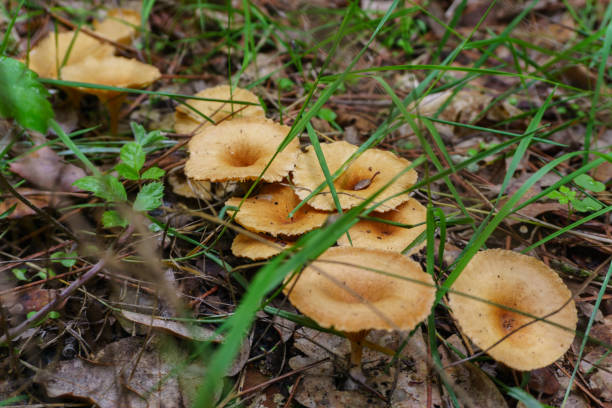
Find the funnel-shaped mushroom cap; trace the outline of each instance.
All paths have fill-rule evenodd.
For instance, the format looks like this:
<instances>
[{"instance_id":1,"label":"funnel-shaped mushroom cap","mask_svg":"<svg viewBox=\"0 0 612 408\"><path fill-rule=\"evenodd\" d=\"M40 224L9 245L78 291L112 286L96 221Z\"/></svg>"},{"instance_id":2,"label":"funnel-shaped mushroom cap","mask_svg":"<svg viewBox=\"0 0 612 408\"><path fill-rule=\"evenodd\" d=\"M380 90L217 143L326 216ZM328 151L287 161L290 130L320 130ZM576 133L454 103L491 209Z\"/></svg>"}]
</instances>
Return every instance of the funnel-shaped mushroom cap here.
<instances>
[{"instance_id":1,"label":"funnel-shaped mushroom cap","mask_svg":"<svg viewBox=\"0 0 612 408\"><path fill-rule=\"evenodd\" d=\"M369 149L359 156L334 183L342 209L349 209L359 204L411 164L408 160L401 158L390 152L378 149ZM293 181L299 188L295 191L301 199L305 198L317 187L326 180L313 147L309 146L304 154L300 155L293 174ZM341 166L358 148L344 141L320 145L331 173L337 171ZM411 170L400 176L397 180L378 196L379 201L405 190L413 185L417 179L417 171ZM335 209L333 198L329 192L329 188L325 187L321 193L311 199L309 203L312 207L323 210L331 211ZM396 207L410 198L407 194L403 194L386 201L378 210L385 212Z\"/></svg>"},{"instance_id":2,"label":"funnel-shaped mushroom cap","mask_svg":"<svg viewBox=\"0 0 612 408\"><path fill-rule=\"evenodd\" d=\"M141 16L137 11L119 8L110 10L107 13L107 18L102 21L94 21L93 25L96 33L110 40L124 44L129 44L136 35L136 28L141 24Z\"/></svg>"},{"instance_id":3,"label":"funnel-shaped mushroom cap","mask_svg":"<svg viewBox=\"0 0 612 408\"><path fill-rule=\"evenodd\" d=\"M134 59L130 59L122 57L111 56L99 59L91 57L85 59L77 64L66 66L62 71L62 78L67 81L84 82L103 85L126 88L144 88L161 77L160 71L154 66L142 63ZM83 92L90 93L102 97L109 97L117 94L117 92L108 90L88 88L78 88Z\"/></svg>"},{"instance_id":4,"label":"funnel-shaped mushroom cap","mask_svg":"<svg viewBox=\"0 0 612 408\"><path fill-rule=\"evenodd\" d=\"M352 246L359 247L379 249L395 252L401 252L407 247L426 229L426 225L421 225L410 228L406 228L372 220L361 220L348 230L352 241ZM426 208L411 197L408 201L402 204L395 209L384 213L373 212L369 216L396 223L414 225L426 222ZM351 246L351 245L345 233L338 241L338 245L343 246ZM424 243L413 247L409 253L414 253L421 249L424 245Z\"/></svg>"},{"instance_id":5,"label":"funnel-shaped mushroom cap","mask_svg":"<svg viewBox=\"0 0 612 408\"><path fill-rule=\"evenodd\" d=\"M249 230L269 234L273 236L282 235L299 235L322 226L330 214L314 209L307 205L301 207L291 219L287 216L301 201L294 193L292 188L278 184L271 184L263 187L258 194L245 200L237 214L235 220ZM243 199L234 197L229 199L225 204L238 207Z\"/></svg>"},{"instance_id":6,"label":"funnel-shaped mushroom cap","mask_svg":"<svg viewBox=\"0 0 612 408\"><path fill-rule=\"evenodd\" d=\"M352 332L373 329L394 330L410 330L429 315L434 300L435 292L431 276L425 273L418 264L402 254L378 250L359 248L335 247L329 249L313 263L289 281L284 289L293 305L306 315L323 327L333 327L338 330Z\"/></svg>"},{"instance_id":7,"label":"funnel-shaped mushroom cap","mask_svg":"<svg viewBox=\"0 0 612 408\"><path fill-rule=\"evenodd\" d=\"M204 89L193 96L220 100L228 102L215 101L193 100L186 100L189 105L215 122L228 118L251 117L259 117L263 118L265 114L256 95L245 89L234 87L233 89L228 85L221 85L215 87ZM202 123L206 126L211 123L186 106L181 104L177 106L175 116L175 130L179 133L189 133ZM232 103L229 101L246 102L253 103L257 105L249 105L238 103Z\"/></svg>"},{"instance_id":8,"label":"funnel-shaped mushroom cap","mask_svg":"<svg viewBox=\"0 0 612 408\"><path fill-rule=\"evenodd\" d=\"M259 236L260 240L253 239L245 234L239 234L233 239L231 250L235 256L248 258L252 260L263 260L268 259L280 253L285 249L293 244L295 242L281 239L270 239L269 237Z\"/></svg>"},{"instance_id":9,"label":"funnel-shaped mushroom cap","mask_svg":"<svg viewBox=\"0 0 612 408\"><path fill-rule=\"evenodd\" d=\"M115 49L111 45L102 43L102 42L82 32L77 33L73 43L74 31L70 31L57 34L53 32L46 35L29 53L29 68L36 72L40 77L47 78L57 78L57 68L62 66L66 55L70 48L70 52L61 74L63 74L65 67L79 62L89 57L94 58L101 58L113 55Z\"/></svg>"},{"instance_id":10,"label":"funnel-shaped mushroom cap","mask_svg":"<svg viewBox=\"0 0 612 408\"><path fill-rule=\"evenodd\" d=\"M190 154L185 167L185 174L192 179L215 181L237 181L254 180L260 175L288 133L291 128L260 118L238 118L205 128L191 139L188 146ZM281 152L277 155L262 177L265 182L277 182L286 177L293 168L299 151L299 142L295 137L290 144Z\"/></svg>"},{"instance_id":11,"label":"funnel-shaped mushroom cap","mask_svg":"<svg viewBox=\"0 0 612 408\"><path fill-rule=\"evenodd\" d=\"M540 261L534 258L507 250L494 249L480 252L475 255L452 286L453 290L514 309L541 318L561 308L572 294L556 273ZM574 333L554 326L542 321L538 321L520 329L487 352L491 357L517 370L530 370L546 366L554 362L566 352L574 338ZM502 338L533 319L515 312L463 296L458 293L451 293L449 297L450 305L456 319L466 335L479 347L486 350ZM573 330L576 328L577 316L575 305L573 300L558 312L545 319Z\"/></svg>"}]
</instances>

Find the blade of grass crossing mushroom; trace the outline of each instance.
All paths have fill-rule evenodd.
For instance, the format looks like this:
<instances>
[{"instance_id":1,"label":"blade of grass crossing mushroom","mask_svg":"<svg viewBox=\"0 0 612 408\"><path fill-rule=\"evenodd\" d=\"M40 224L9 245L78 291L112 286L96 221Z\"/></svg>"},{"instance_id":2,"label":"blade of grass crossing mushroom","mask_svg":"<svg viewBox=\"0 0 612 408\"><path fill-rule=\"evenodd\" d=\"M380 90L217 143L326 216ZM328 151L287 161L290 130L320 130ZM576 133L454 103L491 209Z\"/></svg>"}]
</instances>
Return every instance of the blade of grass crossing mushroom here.
<instances>
[{"instance_id":1,"label":"blade of grass crossing mushroom","mask_svg":"<svg viewBox=\"0 0 612 408\"><path fill-rule=\"evenodd\" d=\"M578 355L574 364L574 368L565 392L561 407L563 408L567 402L575 377L577 373L588 338L591 329L600 306L602 299L607 289L608 284L612 275L612 263L611 263L603 281L595 303L585 331L585 334L581 343Z\"/></svg>"}]
</instances>

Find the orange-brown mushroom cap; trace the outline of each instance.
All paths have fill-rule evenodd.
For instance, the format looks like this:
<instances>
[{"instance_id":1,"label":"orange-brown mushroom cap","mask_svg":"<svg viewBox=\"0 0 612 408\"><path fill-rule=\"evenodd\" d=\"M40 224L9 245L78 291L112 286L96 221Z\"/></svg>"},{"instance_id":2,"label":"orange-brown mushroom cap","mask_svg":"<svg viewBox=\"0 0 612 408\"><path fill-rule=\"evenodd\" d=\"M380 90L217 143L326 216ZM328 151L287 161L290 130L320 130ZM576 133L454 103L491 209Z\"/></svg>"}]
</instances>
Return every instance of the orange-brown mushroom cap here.
<instances>
[{"instance_id":1,"label":"orange-brown mushroom cap","mask_svg":"<svg viewBox=\"0 0 612 408\"><path fill-rule=\"evenodd\" d=\"M299 235L322 226L330 214L314 209L307 205L301 207L292 218L288 217L289 213L301 202L292 189L293 188L279 184L271 184L262 187L258 194L245 200L235 217L236 221L249 230L261 233L267 233L273 236L284 235ZM234 197L227 200L226 205L238 207L243 199Z\"/></svg>"},{"instance_id":2,"label":"orange-brown mushroom cap","mask_svg":"<svg viewBox=\"0 0 612 408\"><path fill-rule=\"evenodd\" d=\"M280 253L285 249L293 244L294 242L282 239L271 239L271 238L259 235L259 239L255 239L245 234L237 234L233 241L231 248L232 252L235 256L248 258L252 260L263 260L268 259Z\"/></svg>"},{"instance_id":3,"label":"orange-brown mushroom cap","mask_svg":"<svg viewBox=\"0 0 612 408\"><path fill-rule=\"evenodd\" d=\"M195 94L196 97L215 99L223 101L186 100L189 105L212 120L216 123L223 119L245 117L259 117L263 118L265 114L256 95L245 89L235 87L233 88L228 85L222 85L205 89ZM190 133L200 125L207 126L211 123L186 106L182 104L177 106L175 114L175 131L179 133ZM248 102L256 105L250 105L239 103L232 103L229 101L244 102Z\"/></svg>"},{"instance_id":4,"label":"orange-brown mushroom cap","mask_svg":"<svg viewBox=\"0 0 612 408\"><path fill-rule=\"evenodd\" d=\"M412 163L407 160L399 157L391 152L378 149L369 149L354 160L351 164L334 183L342 209L348 209L360 204L364 200L396 176ZM293 174L293 182L299 188L295 191L301 199L305 198L317 187L326 180L313 147L309 146L304 154L300 155ZM320 145L331 174L339 169L342 165L358 148L346 142L341 141ZM403 191L412 186L417 181L417 173L413 169L402 175L376 198L380 201ZM318 209L330 211L335 209L335 204L327 186L308 202L311 206ZM387 201L379 207L379 211L385 212L396 207L410 198L407 194L402 194Z\"/></svg>"},{"instance_id":5,"label":"orange-brown mushroom cap","mask_svg":"<svg viewBox=\"0 0 612 408\"><path fill-rule=\"evenodd\" d=\"M310 265L288 282L284 290L292 304L302 312L323 327L330 327L347 332L356 332L373 329L392 330L410 330L429 315L436 294L431 276L425 273L418 264L402 254L372 249L341 247L334 247L329 249Z\"/></svg>"},{"instance_id":6,"label":"orange-brown mushroom cap","mask_svg":"<svg viewBox=\"0 0 612 408\"><path fill-rule=\"evenodd\" d=\"M260 175L288 133L290 128L265 119L248 117L225 121L215 126L210 126L197 133L189 142L190 155L185 167L185 174L192 179L215 181L237 181L254 180ZM293 168L299 151L299 142L295 137L285 149L276 156L261 178L265 181L270 182L282 181Z\"/></svg>"},{"instance_id":7,"label":"orange-brown mushroom cap","mask_svg":"<svg viewBox=\"0 0 612 408\"><path fill-rule=\"evenodd\" d=\"M480 252L475 255L452 286L452 290L459 291L449 295L449 302L454 315L464 332L476 345L484 350L493 358L517 370L530 370L547 366L555 361L565 353L574 339L574 332L565 330L542 321L538 321L520 329L489 350L489 348L503 337L532 321L532 318L515 312L460 295L463 293L536 316L541 318L559 309L560 311L545 319L574 331L577 321L577 313L573 300L560 309L573 296L557 274L542 262L532 257L506 250L493 249Z\"/></svg>"},{"instance_id":8,"label":"orange-brown mushroom cap","mask_svg":"<svg viewBox=\"0 0 612 408\"><path fill-rule=\"evenodd\" d=\"M110 40L123 44L129 44L137 34L136 28L141 24L141 15L137 11L126 9L117 8L108 11L105 19L101 21L94 21L93 23L96 34L98 34Z\"/></svg>"},{"instance_id":9,"label":"orange-brown mushroom cap","mask_svg":"<svg viewBox=\"0 0 612 408\"><path fill-rule=\"evenodd\" d=\"M352 246L368 248L379 249L396 252L401 252L407 247L426 229L426 225L420 225L410 228L406 228L372 220L361 220L348 230L349 234L351 238ZM402 204L395 209L384 213L374 212L370 213L370 216L384 220L404 224L414 225L426 222L426 208L411 197L408 201ZM345 233L337 242L339 246L351 246L351 245ZM422 243L411 248L409 254L416 252L422 248L425 243Z\"/></svg>"},{"instance_id":10,"label":"orange-brown mushroom cap","mask_svg":"<svg viewBox=\"0 0 612 408\"><path fill-rule=\"evenodd\" d=\"M51 32L48 34L30 50L28 58L29 60L29 68L36 72L40 77L47 78L57 78L58 75L57 68L62 66L67 53L70 51L64 67L61 72L63 73L66 67L80 62L87 58L101 58L114 55L114 48L110 45L102 42L82 32L69 31L67 32L57 33Z\"/></svg>"}]
</instances>

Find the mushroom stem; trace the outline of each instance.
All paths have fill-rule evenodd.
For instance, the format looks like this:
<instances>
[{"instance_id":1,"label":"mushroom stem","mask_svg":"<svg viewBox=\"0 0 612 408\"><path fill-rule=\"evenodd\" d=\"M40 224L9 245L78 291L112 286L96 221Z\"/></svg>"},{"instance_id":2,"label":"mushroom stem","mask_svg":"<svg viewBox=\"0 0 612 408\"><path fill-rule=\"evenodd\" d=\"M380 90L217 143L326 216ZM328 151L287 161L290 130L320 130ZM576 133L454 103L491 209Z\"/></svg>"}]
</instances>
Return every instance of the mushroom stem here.
<instances>
[{"instance_id":1,"label":"mushroom stem","mask_svg":"<svg viewBox=\"0 0 612 408\"><path fill-rule=\"evenodd\" d=\"M363 347L362 341L365 339L370 330L363 330L358 332L345 333L345 334L351 345L351 352L350 359L351 367L361 367L361 363Z\"/></svg>"},{"instance_id":2,"label":"mushroom stem","mask_svg":"<svg viewBox=\"0 0 612 408\"><path fill-rule=\"evenodd\" d=\"M116 135L118 130L118 121L119 117L120 109L125 99L125 95L117 95L106 99L101 99L102 103L106 105L109 114L110 124L110 130L113 135Z\"/></svg>"}]
</instances>

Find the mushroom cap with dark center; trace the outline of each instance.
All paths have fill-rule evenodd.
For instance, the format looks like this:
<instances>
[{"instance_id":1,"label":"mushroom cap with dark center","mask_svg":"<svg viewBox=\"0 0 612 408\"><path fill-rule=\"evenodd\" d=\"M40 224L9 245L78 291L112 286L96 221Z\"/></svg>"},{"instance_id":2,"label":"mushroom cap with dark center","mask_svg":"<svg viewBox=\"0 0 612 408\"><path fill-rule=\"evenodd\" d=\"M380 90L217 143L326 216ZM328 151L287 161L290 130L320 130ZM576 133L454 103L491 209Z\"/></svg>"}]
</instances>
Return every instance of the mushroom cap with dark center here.
<instances>
[{"instance_id":1,"label":"mushroom cap with dark center","mask_svg":"<svg viewBox=\"0 0 612 408\"><path fill-rule=\"evenodd\" d=\"M228 85L221 85L214 87L205 89L195 94L196 97L215 99L227 101L249 102L256 105L249 105L237 103L215 101L193 100L186 99L190 106L197 110L211 119L215 122L228 118L253 117L259 117L264 118L265 114L257 96L248 90L236 87L232 88ZM182 104L177 106L175 114L175 130L179 133L190 133L201 124L207 126L211 125L208 121L186 106Z\"/></svg>"},{"instance_id":2,"label":"mushroom cap with dark center","mask_svg":"<svg viewBox=\"0 0 612 408\"><path fill-rule=\"evenodd\" d=\"M63 75L65 68L73 64L79 63L87 58L100 58L112 56L114 52L114 47L109 44L106 44L82 32L70 31L59 33L50 32L30 50L28 58L29 60L29 68L36 72L40 77L47 78L58 78L57 68L62 66L67 53L70 50L67 61L62 69L62 79L65 79Z\"/></svg>"},{"instance_id":3,"label":"mushroom cap with dark center","mask_svg":"<svg viewBox=\"0 0 612 408\"><path fill-rule=\"evenodd\" d=\"M401 252L407 247L426 229L426 225L421 225L410 228L406 228L371 220L361 220L348 230L352 242L349 242L346 233L336 242L341 246L350 246L359 247L379 249L396 252ZM374 212L368 214L372 217L397 223L413 225L426 222L426 208L412 197L408 201L402 204L395 209L384 213ZM414 253L421 249L426 243L422 243L413 247L409 253Z\"/></svg>"},{"instance_id":4,"label":"mushroom cap with dark center","mask_svg":"<svg viewBox=\"0 0 612 408\"><path fill-rule=\"evenodd\" d=\"M273 236L282 235L299 235L322 226L330 214L314 209L307 205L302 206L290 219L288 214L301 202L295 194L292 188L279 184L271 184L262 187L258 194L245 200L235 218L237 222L249 230L262 233L267 233ZM243 199L235 197L229 199L225 204L238 207Z\"/></svg>"},{"instance_id":5,"label":"mushroom cap with dark center","mask_svg":"<svg viewBox=\"0 0 612 408\"><path fill-rule=\"evenodd\" d=\"M129 44L136 35L136 27L140 26L141 22L141 15L137 11L126 9L119 8L115 9L112 9L107 12L107 17L101 21L94 20L93 25L96 33L110 40L123 44Z\"/></svg>"},{"instance_id":6,"label":"mushroom cap with dark center","mask_svg":"<svg viewBox=\"0 0 612 408\"><path fill-rule=\"evenodd\" d=\"M65 67L62 71L62 79L69 81L84 82L115 87L130 88L144 88L161 77L160 71L154 66L142 63L134 59L130 59L122 57L111 56L109 57L99 58L89 57L78 63ZM118 91L89 88L78 88L83 92L93 94L103 98L113 96L121 92Z\"/></svg>"},{"instance_id":7,"label":"mushroom cap with dark center","mask_svg":"<svg viewBox=\"0 0 612 408\"><path fill-rule=\"evenodd\" d=\"M423 272L419 264L399 253L363 248L335 247L329 249L301 272L293 277L286 285L284 290L292 304L302 312L323 327L330 327L347 332L356 332L373 329L392 330L411 330L429 315L435 296L435 290L431 276Z\"/></svg>"},{"instance_id":8,"label":"mushroom cap with dark center","mask_svg":"<svg viewBox=\"0 0 612 408\"><path fill-rule=\"evenodd\" d=\"M247 258L255 261L268 259L280 253L286 248L291 246L295 242L278 238L273 238L259 235L259 240L251 237L245 234L237 234L233 241L231 248L232 252L235 256Z\"/></svg>"},{"instance_id":9,"label":"mushroom cap with dark center","mask_svg":"<svg viewBox=\"0 0 612 408\"><path fill-rule=\"evenodd\" d=\"M358 205L409 166L411 162L397 156L391 152L378 149L368 149L355 160L334 183L342 209L348 209ZM293 175L293 182L297 186L296 193L302 199L306 198L315 188L325 181L325 177L313 147L309 146L304 153L299 156ZM331 174L339 169L342 165L359 147L343 141L320 145ZM377 198L377 202L406 190L417 181L417 173L413 169L402 175L382 193ZM313 208L329 211L335 210L335 204L327 186L322 191L308 202ZM391 210L409 199L408 194L402 194L387 201L379 207L379 211L384 212Z\"/></svg>"},{"instance_id":10,"label":"mushroom cap with dark center","mask_svg":"<svg viewBox=\"0 0 612 408\"><path fill-rule=\"evenodd\" d=\"M185 174L192 179L215 181L237 181L254 180L260 175L288 133L290 128L265 119L248 117L225 121L217 125L204 128L191 139L188 146L190 154L185 167ZM264 181L270 182L281 181L293 169L299 150L299 143L296 137L284 150L277 155L262 177Z\"/></svg>"},{"instance_id":11,"label":"mushroom cap with dark center","mask_svg":"<svg viewBox=\"0 0 612 408\"><path fill-rule=\"evenodd\" d=\"M486 350L503 337L532 321L531 317L461 295L463 293L536 316L541 318L559 309L562 309L545 319L572 330L576 328L577 314L573 300L561 308L573 295L556 273L540 261L532 257L506 250L494 249L479 252L475 255L452 286L453 290L460 292L449 294L450 305L456 319L466 335L479 347ZM530 370L546 366L554 362L566 352L574 338L574 333L541 321L537 321L517 331L487 352L493 358L517 370Z\"/></svg>"}]
</instances>

